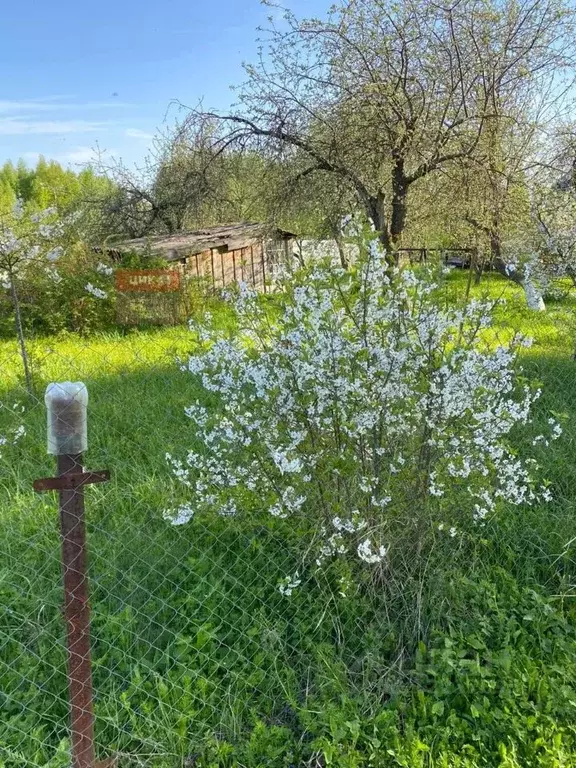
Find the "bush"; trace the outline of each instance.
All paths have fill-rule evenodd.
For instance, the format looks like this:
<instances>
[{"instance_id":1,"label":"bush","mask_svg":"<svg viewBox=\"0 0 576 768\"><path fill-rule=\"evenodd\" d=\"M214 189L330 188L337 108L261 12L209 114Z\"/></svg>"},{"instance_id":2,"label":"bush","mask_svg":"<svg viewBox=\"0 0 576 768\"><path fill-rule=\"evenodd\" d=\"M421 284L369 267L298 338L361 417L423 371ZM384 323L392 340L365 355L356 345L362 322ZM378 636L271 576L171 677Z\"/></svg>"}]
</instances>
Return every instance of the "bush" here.
<instances>
[{"instance_id":1,"label":"bush","mask_svg":"<svg viewBox=\"0 0 576 768\"><path fill-rule=\"evenodd\" d=\"M23 333L56 333L64 330L85 333L109 326L113 319L113 303L110 285L113 270L92 250L78 240L73 232L73 219L60 219L55 210L50 208L40 212L31 212L18 200L11 215L5 215L0 222L0 306L3 310L0 322L0 334L12 337L16 328L16 302L20 311L20 320Z\"/></svg>"},{"instance_id":2,"label":"bush","mask_svg":"<svg viewBox=\"0 0 576 768\"><path fill-rule=\"evenodd\" d=\"M540 393L520 377L515 357L521 337L506 346L489 345L486 334L491 322L491 304L472 301L462 309L442 306L440 284L430 273L390 269L375 240L366 242L354 271L344 271L323 263L287 276L275 307L244 286L230 298L239 331L232 338L204 324L191 323L202 351L184 365L209 398L209 407L197 401L186 410L194 428L194 447L184 459L167 456L177 478L187 487L188 502L165 514L176 525L187 523L196 513L268 514L299 540L302 566L318 571L337 561L338 589L344 595L358 576L384 588L422 563L434 543L473 538L489 517L498 515L507 503L522 505L549 499L549 490L537 481L536 461L515 455L513 429L530 421L530 408ZM279 582L279 591L288 596L302 583L301 568ZM560 435L560 427L551 419L552 436ZM535 443L548 439L538 434Z\"/></svg>"},{"instance_id":3,"label":"bush","mask_svg":"<svg viewBox=\"0 0 576 768\"><path fill-rule=\"evenodd\" d=\"M69 245L57 264L42 270L38 269L26 276L20 292L24 320L29 330L39 334L49 334L67 331L84 334L109 328L115 320L112 280L112 267L103 261L101 257L80 242Z\"/></svg>"}]
</instances>

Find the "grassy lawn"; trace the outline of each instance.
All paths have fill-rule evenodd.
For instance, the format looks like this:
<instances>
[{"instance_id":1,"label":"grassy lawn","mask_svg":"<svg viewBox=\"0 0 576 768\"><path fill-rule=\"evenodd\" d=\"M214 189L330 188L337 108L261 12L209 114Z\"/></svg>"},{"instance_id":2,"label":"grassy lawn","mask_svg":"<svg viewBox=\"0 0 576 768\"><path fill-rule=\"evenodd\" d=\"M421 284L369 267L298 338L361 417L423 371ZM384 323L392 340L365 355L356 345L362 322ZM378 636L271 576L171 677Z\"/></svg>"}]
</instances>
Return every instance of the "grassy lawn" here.
<instances>
[{"instance_id":1,"label":"grassy lawn","mask_svg":"<svg viewBox=\"0 0 576 768\"><path fill-rule=\"evenodd\" d=\"M417 652L403 640L401 617L360 595L343 602L312 581L288 601L278 593L277 582L297 567L290 544L293 533L282 521L204 519L178 529L162 519L162 511L185 497L168 472L164 454L182 455L194 442L183 409L202 395L175 361L190 350L191 338L187 328L92 336L37 339L30 343L37 397L23 392L16 343L0 341L0 436L23 422L27 433L16 445L0 448L0 767L68 766L66 685L56 497L31 491L33 479L54 474L54 459L46 455L43 391L49 380L84 380L90 392L88 468L112 470L112 482L87 489L98 749L102 755L117 754L119 767L235 766L498 766L576 766L575 544L568 544L576 534L576 384L574 304L568 300L550 305L545 315L527 311L517 288L490 274L473 293L502 297L493 344L519 331L535 338L532 348L522 351L525 376L543 383L535 420L544 423L552 411L562 421L564 436L537 455L556 497L546 509L516 510L486 528L485 540L434 563L426 587L431 606ZM463 292L465 275L456 274L446 286L447 301Z\"/></svg>"}]
</instances>

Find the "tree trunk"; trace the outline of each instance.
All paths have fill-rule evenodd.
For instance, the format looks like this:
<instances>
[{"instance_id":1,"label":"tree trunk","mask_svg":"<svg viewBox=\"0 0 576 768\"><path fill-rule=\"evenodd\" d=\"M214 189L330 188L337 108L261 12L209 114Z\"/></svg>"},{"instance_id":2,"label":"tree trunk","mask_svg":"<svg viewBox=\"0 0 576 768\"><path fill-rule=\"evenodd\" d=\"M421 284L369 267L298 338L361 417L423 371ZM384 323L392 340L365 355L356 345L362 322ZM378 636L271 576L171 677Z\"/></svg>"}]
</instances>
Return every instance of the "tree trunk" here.
<instances>
[{"instance_id":1,"label":"tree trunk","mask_svg":"<svg viewBox=\"0 0 576 768\"><path fill-rule=\"evenodd\" d=\"M377 196L372 196L367 200L366 212L376 231L386 253L386 259L391 266L395 265L396 261L394 250L388 227L388 218L386 214L386 198L383 192L378 192Z\"/></svg>"},{"instance_id":2,"label":"tree trunk","mask_svg":"<svg viewBox=\"0 0 576 768\"><path fill-rule=\"evenodd\" d=\"M302 248L302 241L300 240L296 240L296 246L297 248L296 253L296 257L300 267L304 267L305 266L305 262L303 253Z\"/></svg>"},{"instance_id":3,"label":"tree trunk","mask_svg":"<svg viewBox=\"0 0 576 768\"><path fill-rule=\"evenodd\" d=\"M341 265L343 269L348 270L349 264L341 237L338 235L336 238L336 243L339 254Z\"/></svg>"},{"instance_id":4,"label":"tree trunk","mask_svg":"<svg viewBox=\"0 0 576 768\"><path fill-rule=\"evenodd\" d=\"M392 209L390 229L390 237L393 244L397 244L404 230L406 222L408 186L404 171L404 159L399 156L396 160L392 177Z\"/></svg>"},{"instance_id":5,"label":"tree trunk","mask_svg":"<svg viewBox=\"0 0 576 768\"><path fill-rule=\"evenodd\" d=\"M501 257L493 262L494 267L500 274L523 288L527 304L530 309L537 311L545 311L546 308L541 291L530 277L526 277L524 273L516 269L509 269Z\"/></svg>"},{"instance_id":6,"label":"tree trunk","mask_svg":"<svg viewBox=\"0 0 576 768\"><path fill-rule=\"evenodd\" d=\"M33 384L23 327L19 300L13 276L10 274L10 290L15 312L15 324L16 332L20 348L20 352L23 365L26 387L28 394L33 395Z\"/></svg>"},{"instance_id":7,"label":"tree trunk","mask_svg":"<svg viewBox=\"0 0 576 768\"><path fill-rule=\"evenodd\" d=\"M530 309L537 311L545 311L546 309L545 303L541 292L530 278L528 278L523 281L522 286L524 290L527 304Z\"/></svg>"},{"instance_id":8,"label":"tree trunk","mask_svg":"<svg viewBox=\"0 0 576 768\"><path fill-rule=\"evenodd\" d=\"M525 294L527 305L531 310L538 311L545 311L546 307L543 298L542 293L532 279L524 273L515 269L511 270L507 269L502 257L499 228L494 227L490 233L490 242L492 262L500 273L522 286ZM495 221L496 226L499 223Z\"/></svg>"},{"instance_id":9,"label":"tree trunk","mask_svg":"<svg viewBox=\"0 0 576 768\"><path fill-rule=\"evenodd\" d=\"M333 237L336 243L341 265L343 268L347 270L349 266L349 262L346 253L342 236L342 230L341 232L340 222L332 222L330 228L332 232Z\"/></svg>"},{"instance_id":10,"label":"tree trunk","mask_svg":"<svg viewBox=\"0 0 576 768\"><path fill-rule=\"evenodd\" d=\"M484 270L484 263L479 261L474 264L474 271L475 275L474 280L474 286L479 286L480 285Z\"/></svg>"}]
</instances>

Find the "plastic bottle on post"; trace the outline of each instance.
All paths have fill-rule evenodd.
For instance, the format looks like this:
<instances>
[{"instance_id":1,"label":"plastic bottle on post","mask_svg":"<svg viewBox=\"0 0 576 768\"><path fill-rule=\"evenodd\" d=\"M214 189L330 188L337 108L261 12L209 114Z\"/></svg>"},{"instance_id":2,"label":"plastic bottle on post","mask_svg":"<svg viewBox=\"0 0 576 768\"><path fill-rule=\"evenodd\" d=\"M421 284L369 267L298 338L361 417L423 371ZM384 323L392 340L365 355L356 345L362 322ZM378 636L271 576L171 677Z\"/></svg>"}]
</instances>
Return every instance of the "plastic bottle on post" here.
<instances>
[{"instance_id":1,"label":"plastic bottle on post","mask_svg":"<svg viewBox=\"0 0 576 768\"><path fill-rule=\"evenodd\" d=\"M87 416L88 392L84 382L62 382L60 383L50 383L47 387L45 395L45 402L47 409L47 415L48 453L52 455L76 455L85 452L88 446L87 439Z\"/></svg>"}]
</instances>

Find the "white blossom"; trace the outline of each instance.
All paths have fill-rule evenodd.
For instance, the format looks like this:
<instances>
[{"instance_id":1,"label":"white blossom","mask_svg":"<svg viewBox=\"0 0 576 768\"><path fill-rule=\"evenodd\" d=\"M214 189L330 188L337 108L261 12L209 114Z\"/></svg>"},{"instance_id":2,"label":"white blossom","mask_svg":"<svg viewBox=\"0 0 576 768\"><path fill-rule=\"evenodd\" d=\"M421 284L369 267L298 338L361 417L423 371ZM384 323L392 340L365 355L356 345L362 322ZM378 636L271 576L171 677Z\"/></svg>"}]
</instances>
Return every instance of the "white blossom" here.
<instances>
[{"instance_id":1,"label":"white blossom","mask_svg":"<svg viewBox=\"0 0 576 768\"><path fill-rule=\"evenodd\" d=\"M15 219L19 220L23 217L24 213L24 203L21 198L17 198L17 199L12 208L12 213Z\"/></svg>"},{"instance_id":2,"label":"white blossom","mask_svg":"<svg viewBox=\"0 0 576 768\"><path fill-rule=\"evenodd\" d=\"M26 427L22 424L21 424L0 435L0 448L7 446L15 446L22 438L26 436ZM24 413L25 407L19 403L14 403L12 407L12 412ZM0 402L0 408L7 408L7 406ZM2 453L0 451L0 457L2 457Z\"/></svg>"},{"instance_id":3,"label":"white blossom","mask_svg":"<svg viewBox=\"0 0 576 768\"><path fill-rule=\"evenodd\" d=\"M56 284L61 283L63 279L57 270L48 266L45 270L48 277Z\"/></svg>"},{"instance_id":4,"label":"white blossom","mask_svg":"<svg viewBox=\"0 0 576 768\"><path fill-rule=\"evenodd\" d=\"M96 298L101 299L107 298L107 292L101 289L96 287L90 282L85 285L85 290Z\"/></svg>"},{"instance_id":5,"label":"white blossom","mask_svg":"<svg viewBox=\"0 0 576 768\"><path fill-rule=\"evenodd\" d=\"M39 224L38 229L40 235L44 238L49 238L53 236L55 232L55 228L53 225L43 224Z\"/></svg>"},{"instance_id":6,"label":"white blossom","mask_svg":"<svg viewBox=\"0 0 576 768\"><path fill-rule=\"evenodd\" d=\"M58 260L63 254L64 250L61 246L57 246L48 251L46 255L46 259L50 262L54 262Z\"/></svg>"},{"instance_id":7,"label":"white blossom","mask_svg":"<svg viewBox=\"0 0 576 768\"><path fill-rule=\"evenodd\" d=\"M382 562L387 553L386 547L380 546L375 550L372 549L372 543L370 539L366 539L360 543L357 548L357 552L360 559L367 563L372 564Z\"/></svg>"},{"instance_id":8,"label":"white blossom","mask_svg":"<svg viewBox=\"0 0 576 768\"><path fill-rule=\"evenodd\" d=\"M12 211L13 217L11 224L3 223L0 229L0 261L3 267L0 279L2 287L9 288L15 277L25 277L28 268L48 266L57 260L63 252L63 247L51 244L49 240L62 234L64 222L60 221L49 225L41 222L46 218L56 213L54 209L50 209L31 215L27 214L22 202L18 199ZM46 264L41 264L44 259Z\"/></svg>"},{"instance_id":9,"label":"white blossom","mask_svg":"<svg viewBox=\"0 0 576 768\"><path fill-rule=\"evenodd\" d=\"M281 594L285 596L291 596L293 591L299 587L302 583L298 570L291 576L287 576L279 583L278 587Z\"/></svg>"},{"instance_id":10,"label":"white blossom","mask_svg":"<svg viewBox=\"0 0 576 768\"><path fill-rule=\"evenodd\" d=\"M194 515L194 510L190 504L182 504L174 510L165 510L163 514L164 518L169 521L172 525L177 526L183 525L191 520Z\"/></svg>"},{"instance_id":11,"label":"white blossom","mask_svg":"<svg viewBox=\"0 0 576 768\"><path fill-rule=\"evenodd\" d=\"M107 276L111 276L113 273L113 268L109 266L102 262L99 262L96 267L96 271L100 274Z\"/></svg>"}]
</instances>

